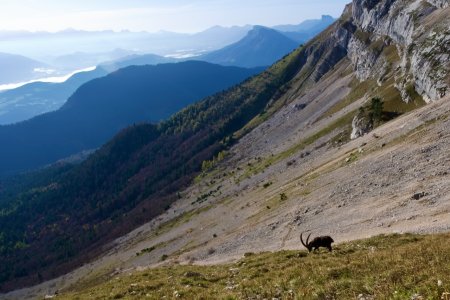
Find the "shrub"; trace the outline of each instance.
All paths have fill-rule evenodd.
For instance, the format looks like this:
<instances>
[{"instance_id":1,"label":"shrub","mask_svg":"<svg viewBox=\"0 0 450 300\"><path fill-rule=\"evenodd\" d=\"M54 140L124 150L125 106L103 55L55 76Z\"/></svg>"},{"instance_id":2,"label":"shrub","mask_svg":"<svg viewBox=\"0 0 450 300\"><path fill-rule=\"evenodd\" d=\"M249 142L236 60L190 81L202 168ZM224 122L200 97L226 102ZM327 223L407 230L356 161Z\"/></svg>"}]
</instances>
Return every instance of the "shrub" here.
<instances>
[{"instance_id":1,"label":"shrub","mask_svg":"<svg viewBox=\"0 0 450 300\"><path fill-rule=\"evenodd\" d=\"M371 99L370 112L371 119L375 122L379 122L382 120L383 108L384 103L383 102L380 97L375 97Z\"/></svg>"},{"instance_id":2,"label":"shrub","mask_svg":"<svg viewBox=\"0 0 450 300\"><path fill-rule=\"evenodd\" d=\"M270 181L265 183L264 183L263 187L266 188L267 188L271 185L274 184Z\"/></svg>"}]
</instances>

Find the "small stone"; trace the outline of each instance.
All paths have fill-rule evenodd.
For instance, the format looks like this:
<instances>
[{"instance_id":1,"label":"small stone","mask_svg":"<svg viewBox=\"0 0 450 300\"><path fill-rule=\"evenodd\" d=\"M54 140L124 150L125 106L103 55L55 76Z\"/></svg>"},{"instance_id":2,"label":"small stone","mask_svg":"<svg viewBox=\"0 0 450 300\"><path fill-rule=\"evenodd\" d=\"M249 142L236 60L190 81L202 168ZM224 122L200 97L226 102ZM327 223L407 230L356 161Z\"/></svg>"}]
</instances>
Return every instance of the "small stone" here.
<instances>
[{"instance_id":1,"label":"small stone","mask_svg":"<svg viewBox=\"0 0 450 300\"><path fill-rule=\"evenodd\" d=\"M427 195L425 192L419 192L415 193L412 197L412 199L417 200L419 200Z\"/></svg>"},{"instance_id":2,"label":"small stone","mask_svg":"<svg viewBox=\"0 0 450 300\"><path fill-rule=\"evenodd\" d=\"M413 300L422 300L424 299L421 295L416 293L417 294L413 294L410 299Z\"/></svg>"},{"instance_id":3,"label":"small stone","mask_svg":"<svg viewBox=\"0 0 450 300\"><path fill-rule=\"evenodd\" d=\"M373 296L369 295L360 294L357 296L357 300L373 300L374 298Z\"/></svg>"}]
</instances>

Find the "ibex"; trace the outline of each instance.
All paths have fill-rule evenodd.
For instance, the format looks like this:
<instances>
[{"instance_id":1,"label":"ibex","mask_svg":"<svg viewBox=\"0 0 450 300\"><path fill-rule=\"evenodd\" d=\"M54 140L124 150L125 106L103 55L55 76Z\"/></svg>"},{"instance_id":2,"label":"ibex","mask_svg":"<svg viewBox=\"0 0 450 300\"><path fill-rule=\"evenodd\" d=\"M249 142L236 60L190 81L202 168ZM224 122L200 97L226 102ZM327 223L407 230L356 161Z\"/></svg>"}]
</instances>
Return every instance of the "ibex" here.
<instances>
[{"instance_id":1,"label":"ibex","mask_svg":"<svg viewBox=\"0 0 450 300\"><path fill-rule=\"evenodd\" d=\"M332 247L331 244L335 241L329 236L320 236L315 238L311 241L309 243L309 239L311 235L311 232L304 243L302 236L303 233L301 233L300 238L301 242L308 250L310 252L321 247L325 247L326 249L327 247L330 252L332 251Z\"/></svg>"}]
</instances>

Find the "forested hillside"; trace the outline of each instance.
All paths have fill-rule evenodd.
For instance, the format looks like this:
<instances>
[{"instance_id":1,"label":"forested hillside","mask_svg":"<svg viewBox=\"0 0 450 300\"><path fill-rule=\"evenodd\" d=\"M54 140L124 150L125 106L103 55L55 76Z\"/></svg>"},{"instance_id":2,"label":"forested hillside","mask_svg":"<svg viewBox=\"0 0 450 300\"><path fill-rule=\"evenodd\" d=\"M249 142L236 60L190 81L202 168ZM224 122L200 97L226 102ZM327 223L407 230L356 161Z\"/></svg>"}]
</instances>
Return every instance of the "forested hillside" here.
<instances>
[{"instance_id":1,"label":"forested hillside","mask_svg":"<svg viewBox=\"0 0 450 300\"><path fill-rule=\"evenodd\" d=\"M190 61L176 64L164 64L153 66L133 66L118 70L107 76L89 81L79 88L59 110L38 116L30 120L12 125L0 126L0 175L13 174L44 166L86 150L96 149L105 143L121 130L135 123L146 122L157 123L190 104L205 97L228 88L263 70L261 69L248 69L215 65L197 61Z\"/></svg>"}]
</instances>

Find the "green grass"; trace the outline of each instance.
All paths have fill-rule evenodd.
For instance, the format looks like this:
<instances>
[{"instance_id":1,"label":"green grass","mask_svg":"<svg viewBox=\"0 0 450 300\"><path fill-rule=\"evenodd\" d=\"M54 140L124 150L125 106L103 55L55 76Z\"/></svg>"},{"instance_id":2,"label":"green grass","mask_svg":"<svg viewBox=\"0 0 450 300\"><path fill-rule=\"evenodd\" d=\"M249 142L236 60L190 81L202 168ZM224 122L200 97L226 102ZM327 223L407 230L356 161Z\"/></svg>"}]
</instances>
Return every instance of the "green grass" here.
<instances>
[{"instance_id":1,"label":"green grass","mask_svg":"<svg viewBox=\"0 0 450 300\"><path fill-rule=\"evenodd\" d=\"M113 278L97 286L80 290L63 292L56 299L176 299L311 299L355 299L360 294L373 296L373 299L410 299L413 294L419 294L425 299L439 299L443 292L450 291L450 234L424 236L418 235L407 234L403 235L378 236L368 239L337 245L332 253L325 251L309 254L304 251L284 251L273 253L249 254L236 263L223 265L205 266L184 266L178 265L153 269ZM438 286L438 280L443 283Z\"/></svg>"}]
</instances>

